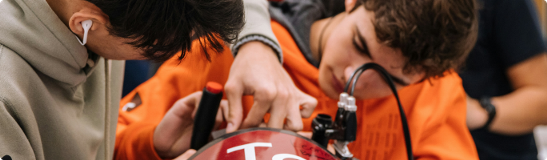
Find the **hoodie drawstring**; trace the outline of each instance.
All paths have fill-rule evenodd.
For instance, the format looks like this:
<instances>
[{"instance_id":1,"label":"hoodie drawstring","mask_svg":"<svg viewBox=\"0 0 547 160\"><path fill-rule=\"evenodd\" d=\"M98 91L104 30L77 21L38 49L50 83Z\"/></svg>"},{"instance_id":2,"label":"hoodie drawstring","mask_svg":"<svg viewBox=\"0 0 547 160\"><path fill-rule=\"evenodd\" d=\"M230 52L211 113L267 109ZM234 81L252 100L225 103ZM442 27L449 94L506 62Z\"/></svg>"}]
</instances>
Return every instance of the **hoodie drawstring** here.
<instances>
[{"instance_id":1,"label":"hoodie drawstring","mask_svg":"<svg viewBox=\"0 0 547 160\"><path fill-rule=\"evenodd\" d=\"M104 149L105 149L104 159L106 160L109 158L110 152L114 150L110 148L110 133L111 127L110 129L111 111L111 101L112 103L111 94L111 75L112 67L111 69L112 64L112 60L105 59L105 80L106 84L105 93L106 98L105 107L105 130L104 135L105 141L105 145Z\"/></svg>"}]
</instances>

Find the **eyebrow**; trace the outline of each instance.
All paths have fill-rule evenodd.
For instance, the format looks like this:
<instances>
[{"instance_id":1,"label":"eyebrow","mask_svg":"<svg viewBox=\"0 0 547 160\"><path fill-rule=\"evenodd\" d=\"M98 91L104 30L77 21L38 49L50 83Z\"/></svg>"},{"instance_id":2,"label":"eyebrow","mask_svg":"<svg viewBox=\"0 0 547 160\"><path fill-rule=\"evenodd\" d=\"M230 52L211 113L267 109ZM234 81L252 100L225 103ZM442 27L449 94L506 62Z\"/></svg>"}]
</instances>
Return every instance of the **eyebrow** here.
<instances>
[{"instance_id":1,"label":"eyebrow","mask_svg":"<svg viewBox=\"0 0 547 160\"><path fill-rule=\"evenodd\" d=\"M370 58L373 59L373 58L371 55L367 45L366 46L366 41L364 37L361 35L359 30L357 26L355 26L354 29L354 34L358 36L357 37L359 40L361 44L361 46L359 46L355 40L355 38L353 38L352 42L355 47L360 52L364 54ZM394 82L404 86L408 86L410 84L400 78L391 74L388 71L388 74Z\"/></svg>"}]
</instances>

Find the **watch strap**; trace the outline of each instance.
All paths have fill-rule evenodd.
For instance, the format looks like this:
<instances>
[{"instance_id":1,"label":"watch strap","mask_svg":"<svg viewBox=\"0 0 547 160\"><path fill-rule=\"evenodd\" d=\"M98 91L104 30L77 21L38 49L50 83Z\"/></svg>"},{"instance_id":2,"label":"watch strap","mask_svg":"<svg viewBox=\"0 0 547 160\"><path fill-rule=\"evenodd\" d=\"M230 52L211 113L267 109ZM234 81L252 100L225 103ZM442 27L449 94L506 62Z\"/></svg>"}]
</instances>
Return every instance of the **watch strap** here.
<instances>
[{"instance_id":1,"label":"watch strap","mask_svg":"<svg viewBox=\"0 0 547 160\"><path fill-rule=\"evenodd\" d=\"M491 98L489 97L484 97L479 100L481 107L485 109L486 110L488 114L488 118L486 122L482 128L483 129L488 129L490 126L492 122L496 115L496 108L491 102Z\"/></svg>"}]
</instances>

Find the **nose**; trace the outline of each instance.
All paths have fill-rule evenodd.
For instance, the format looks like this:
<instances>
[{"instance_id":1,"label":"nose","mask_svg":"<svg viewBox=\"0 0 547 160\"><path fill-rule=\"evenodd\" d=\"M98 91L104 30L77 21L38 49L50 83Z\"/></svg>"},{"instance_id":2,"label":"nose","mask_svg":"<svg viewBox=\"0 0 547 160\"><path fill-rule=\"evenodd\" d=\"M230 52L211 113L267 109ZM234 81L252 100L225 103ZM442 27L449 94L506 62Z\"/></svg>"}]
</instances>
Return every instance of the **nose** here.
<instances>
[{"instance_id":1,"label":"nose","mask_svg":"<svg viewBox=\"0 0 547 160\"><path fill-rule=\"evenodd\" d=\"M350 78L352 78L351 76L355 73L356 69L357 69L364 64L364 63L362 64L350 65L345 68L344 71L344 75L343 80L345 81L343 82L344 88L348 83L352 83ZM358 82L361 81L365 78L362 76L357 79L357 80L355 88L357 89L364 86L360 85L363 82ZM348 87L350 87L348 90L348 92L352 84L349 84ZM353 77L354 79L358 77ZM355 76L357 76L356 74Z\"/></svg>"},{"instance_id":2,"label":"nose","mask_svg":"<svg viewBox=\"0 0 547 160\"><path fill-rule=\"evenodd\" d=\"M346 82L347 84L352 75L355 70L355 67L351 66L349 66L345 68L344 71L344 75L343 80L344 80L343 84L344 83L343 85L346 85Z\"/></svg>"},{"instance_id":3,"label":"nose","mask_svg":"<svg viewBox=\"0 0 547 160\"><path fill-rule=\"evenodd\" d=\"M359 66L349 65L351 66L347 66L344 70L344 75L343 79L344 81L343 83L344 87L345 87L347 83L351 83L350 80L351 77L354 73L357 68L359 68ZM356 78L355 76L354 79Z\"/></svg>"}]
</instances>

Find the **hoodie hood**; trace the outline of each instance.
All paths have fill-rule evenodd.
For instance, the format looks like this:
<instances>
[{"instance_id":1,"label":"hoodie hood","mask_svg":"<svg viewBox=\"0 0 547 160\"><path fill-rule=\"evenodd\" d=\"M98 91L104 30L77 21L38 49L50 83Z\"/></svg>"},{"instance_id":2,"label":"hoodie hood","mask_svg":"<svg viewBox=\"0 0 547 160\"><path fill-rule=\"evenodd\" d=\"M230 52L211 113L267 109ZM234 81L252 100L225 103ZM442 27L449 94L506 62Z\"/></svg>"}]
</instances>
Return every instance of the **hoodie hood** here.
<instances>
[{"instance_id":1,"label":"hoodie hood","mask_svg":"<svg viewBox=\"0 0 547 160\"><path fill-rule=\"evenodd\" d=\"M87 49L78 42L77 38L59 18L49 6L45 0L0 0L0 44L14 51L36 70L56 80L71 86L75 86L84 82L87 76L84 70L88 57Z\"/></svg>"}]
</instances>

